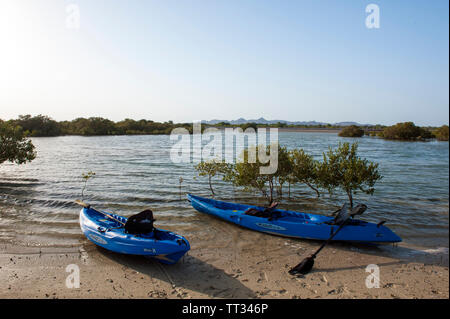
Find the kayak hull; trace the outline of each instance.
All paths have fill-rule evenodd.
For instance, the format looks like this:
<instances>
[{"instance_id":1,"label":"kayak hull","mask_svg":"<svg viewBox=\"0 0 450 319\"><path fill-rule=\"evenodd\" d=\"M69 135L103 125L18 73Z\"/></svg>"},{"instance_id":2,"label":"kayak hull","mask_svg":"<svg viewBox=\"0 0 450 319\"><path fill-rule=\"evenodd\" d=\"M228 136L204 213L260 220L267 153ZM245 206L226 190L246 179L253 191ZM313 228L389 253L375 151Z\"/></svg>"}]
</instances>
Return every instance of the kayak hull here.
<instances>
[{"instance_id":1,"label":"kayak hull","mask_svg":"<svg viewBox=\"0 0 450 319\"><path fill-rule=\"evenodd\" d=\"M188 194L187 196L192 205L197 211L218 217L229 222L257 231L281 236L317 240L327 240L333 232L337 230L338 226L327 224L333 221L332 217L314 214L303 213L283 210L278 210L280 217L271 221L266 218L243 214L249 208L256 208L263 209L265 208L255 206L219 201ZM401 242L401 238L388 228L388 227L356 219L351 219L332 240L335 241L345 241L369 243L386 243Z\"/></svg>"},{"instance_id":2,"label":"kayak hull","mask_svg":"<svg viewBox=\"0 0 450 319\"><path fill-rule=\"evenodd\" d=\"M170 231L158 229L156 239L153 234L143 234L137 235L125 233L124 228L120 223L91 208L83 208L80 212L79 220L81 229L86 237L93 243L106 249L118 253L136 255L140 255L152 258L162 263L169 264L174 264L190 249L190 245L186 238ZM114 214L109 213L107 214L124 223L127 221L127 218Z\"/></svg>"}]
</instances>

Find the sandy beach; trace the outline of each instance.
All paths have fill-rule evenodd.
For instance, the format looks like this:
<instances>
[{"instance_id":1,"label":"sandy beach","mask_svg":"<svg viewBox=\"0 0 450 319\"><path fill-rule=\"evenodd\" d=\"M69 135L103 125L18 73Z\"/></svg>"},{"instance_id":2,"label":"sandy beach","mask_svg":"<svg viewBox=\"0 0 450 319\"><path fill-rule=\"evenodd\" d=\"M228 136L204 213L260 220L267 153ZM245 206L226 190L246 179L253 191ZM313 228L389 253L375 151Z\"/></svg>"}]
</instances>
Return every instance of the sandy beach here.
<instances>
[{"instance_id":1,"label":"sandy beach","mask_svg":"<svg viewBox=\"0 0 450 319\"><path fill-rule=\"evenodd\" d=\"M202 298L278 298L293 299L302 298L449 298L448 250L439 253L432 250L415 250L402 245L397 247L387 246L382 248L335 243L325 248L316 259L314 270L303 278L294 277L288 274L288 270L319 246L320 242L283 238L254 232L225 223L213 223L211 231L199 232L188 237L192 246L191 251L176 265L163 265L155 261L141 257L116 254L96 246L84 239L79 247L63 248L48 248L22 247L6 245L0 246L0 298L177 298L181 299ZM378 264L380 275L379 288L367 288L366 279L369 274L365 268L371 264ZM80 271L80 288L66 288L66 279L70 274L65 267L76 264Z\"/></svg>"}]
</instances>

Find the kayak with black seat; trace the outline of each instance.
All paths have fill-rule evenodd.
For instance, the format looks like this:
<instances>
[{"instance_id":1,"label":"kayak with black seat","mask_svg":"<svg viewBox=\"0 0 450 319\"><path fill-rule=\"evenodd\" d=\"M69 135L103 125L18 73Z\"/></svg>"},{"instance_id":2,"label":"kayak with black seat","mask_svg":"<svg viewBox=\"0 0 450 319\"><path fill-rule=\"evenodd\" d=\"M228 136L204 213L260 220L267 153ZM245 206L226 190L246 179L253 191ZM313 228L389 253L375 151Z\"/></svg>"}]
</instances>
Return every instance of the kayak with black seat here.
<instances>
[{"instance_id":1,"label":"kayak with black seat","mask_svg":"<svg viewBox=\"0 0 450 319\"><path fill-rule=\"evenodd\" d=\"M340 227L334 223L334 218L330 216L290 211L270 208L270 215L264 217L264 214L251 214L245 213L254 210L262 212L269 210L267 208L255 206L221 201L188 194L187 197L191 204L197 211L218 217L229 222L257 231L281 236L299 238L318 240L326 240ZM377 224L356 219L351 218L333 239L333 241L345 241L371 243L388 243L401 242L401 238L382 223Z\"/></svg>"},{"instance_id":2,"label":"kayak with black seat","mask_svg":"<svg viewBox=\"0 0 450 319\"><path fill-rule=\"evenodd\" d=\"M84 207L80 211L79 221L81 229L86 237L93 243L106 249L118 253L136 255L140 255L153 258L162 263L169 264L174 264L190 249L190 245L187 239L182 236L167 230L154 228L151 224L151 231L144 233L140 233L137 231L129 232L133 228L128 226L133 216L128 218L111 213L97 210L88 205L81 202L76 202ZM143 212L135 216L139 217Z\"/></svg>"}]
</instances>

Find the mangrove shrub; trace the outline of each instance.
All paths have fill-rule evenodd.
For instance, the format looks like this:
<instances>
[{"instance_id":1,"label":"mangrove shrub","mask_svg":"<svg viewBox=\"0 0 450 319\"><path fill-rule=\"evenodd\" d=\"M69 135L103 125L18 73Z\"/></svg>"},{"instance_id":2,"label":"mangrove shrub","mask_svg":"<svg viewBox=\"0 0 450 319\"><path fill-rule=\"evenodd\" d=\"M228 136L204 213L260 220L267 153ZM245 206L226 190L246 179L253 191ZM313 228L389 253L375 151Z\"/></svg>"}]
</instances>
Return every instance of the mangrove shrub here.
<instances>
[{"instance_id":1,"label":"mangrove shrub","mask_svg":"<svg viewBox=\"0 0 450 319\"><path fill-rule=\"evenodd\" d=\"M4 122L0 120L0 164L6 161L12 162L18 164L23 164L27 162L31 162L36 156L35 148L31 141L32 140L27 139L21 127L12 125L8 123Z\"/></svg>"},{"instance_id":2,"label":"mangrove shrub","mask_svg":"<svg viewBox=\"0 0 450 319\"><path fill-rule=\"evenodd\" d=\"M304 184L316 192L318 198L320 197L320 193L318 189L320 184L319 176L318 171L319 163L310 155L305 153L303 149L294 149L289 152L289 159L291 167L291 171L290 174L292 178L291 180L292 184Z\"/></svg>"},{"instance_id":3,"label":"mangrove shrub","mask_svg":"<svg viewBox=\"0 0 450 319\"><path fill-rule=\"evenodd\" d=\"M437 140L442 141L448 141L449 139L449 127L448 125L444 125L434 131L433 133L435 136Z\"/></svg>"},{"instance_id":4,"label":"mangrove shrub","mask_svg":"<svg viewBox=\"0 0 450 319\"><path fill-rule=\"evenodd\" d=\"M392 126L386 127L382 132L381 136L386 139L395 140L401 140L410 141L428 139L433 137L432 133L428 130L424 128L416 126L413 122L405 122L403 123L398 123Z\"/></svg>"},{"instance_id":5,"label":"mangrove shrub","mask_svg":"<svg viewBox=\"0 0 450 319\"><path fill-rule=\"evenodd\" d=\"M329 148L328 152L323 154L323 162L319 165L318 174L323 186L331 193L336 188L340 188L347 194L351 207L353 207L353 200L354 194L359 191L372 195L374 191L374 186L376 182L383 179L378 170L378 163L374 163L357 156L357 152L358 144L340 143L336 150Z\"/></svg>"},{"instance_id":6,"label":"mangrove shrub","mask_svg":"<svg viewBox=\"0 0 450 319\"><path fill-rule=\"evenodd\" d=\"M291 164L289 160L289 155L287 149L276 144L266 146L262 145L258 146L253 146L244 150L241 155L241 159L235 164L230 166L230 169L223 180L232 182L234 186L243 187L245 191L255 190L259 191L266 198L269 203L271 203L276 199L281 199L283 194L283 185L290 180ZM259 154L259 148L264 147L266 148L266 155L271 153L270 147L278 147L278 163L276 172L269 174L261 174L261 167L266 167L268 163L261 163L258 159L249 161L249 154Z\"/></svg>"},{"instance_id":7,"label":"mangrove shrub","mask_svg":"<svg viewBox=\"0 0 450 319\"><path fill-rule=\"evenodd\" d=\"M230 169L231 171L230 164L225 163L218 160L211 160L209 161L203 161L196 165L195 168L198 172L199 177L200 176L208 176L208 179L209 187L213 196L215 195L214 188L213 190L212 183L212 177L216 176L217 174L221 174L224 176L229 175Z\"/></svg>"},{"instance_id":8,"label":"mangrove shrub","mask_svg":"<svg viewBox=\"0 0 450 319\"><path fill-rule=\"evenodd\" d=\"M338 135L342 137L362 137L364 134L364 130L359 127L355 125L351 125L344 128L340 131Z\"/></svg>"}]
</instances>

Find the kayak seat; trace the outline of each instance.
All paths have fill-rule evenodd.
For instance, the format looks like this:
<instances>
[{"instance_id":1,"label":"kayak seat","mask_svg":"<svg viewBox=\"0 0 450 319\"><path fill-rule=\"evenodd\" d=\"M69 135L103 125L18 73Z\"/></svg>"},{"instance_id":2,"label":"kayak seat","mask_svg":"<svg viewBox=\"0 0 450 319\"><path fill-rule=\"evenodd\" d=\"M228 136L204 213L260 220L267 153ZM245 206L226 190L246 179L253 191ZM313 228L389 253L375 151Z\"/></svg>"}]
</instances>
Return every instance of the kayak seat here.
<instances>
[{"instance_id":1,"label":"kayak seat","mask_svg":"<svg viewBox=\"0 0 450 319\"><path fill-rule=\"evenodd\" d=\"M129 234L148 234L154 232L155 229L152 223L156 220L153 217L153 212L149 209L147 209L135 215L129 217L126 222L124 228L125 226L125 232Z\"/></svg>"},{"instance_id":2,"label":"kayak seat","mask_svg":"<svg viewBox=\"0 0 450 319\"><path fill-rule=\"evenodd\" d=\"M248 208L244 213L244 214L256 217L266 218L270 221L274 220L281 217L281 215L279 211L276 211L272 209L263 209L263 210L251 207L252 208Z\"/></svg>"}]
</instances>

